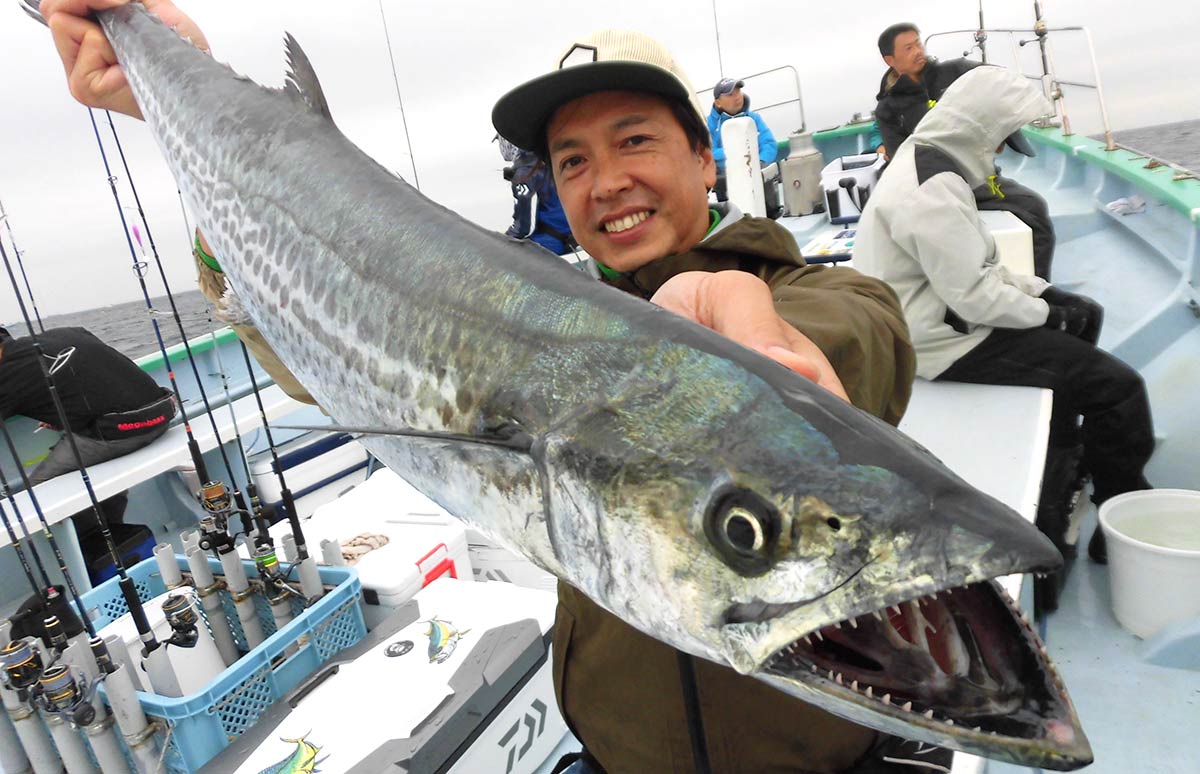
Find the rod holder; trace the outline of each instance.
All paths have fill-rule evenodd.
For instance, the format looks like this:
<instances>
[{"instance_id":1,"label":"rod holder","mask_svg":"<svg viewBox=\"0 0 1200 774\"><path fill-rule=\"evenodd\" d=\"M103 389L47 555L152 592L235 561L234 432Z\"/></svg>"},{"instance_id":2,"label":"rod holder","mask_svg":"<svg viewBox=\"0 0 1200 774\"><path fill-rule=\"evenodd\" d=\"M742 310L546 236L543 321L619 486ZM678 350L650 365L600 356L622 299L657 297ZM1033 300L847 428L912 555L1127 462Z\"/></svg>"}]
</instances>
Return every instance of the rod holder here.
<instances>
[{"instance_id":1,"label":"rod holder","mask_svg":"<svg viewBox=\"0 0 1200 774\"><path fill-rule=\"evenodd\" d=\"M219 593L220 587L215 580L204 552L197 546L188 551L187 560L200 601L201 606L205 613L219 653L226 666L230 666L240 657L228 618L223 607Z\"/></svg>"}]
</instances>

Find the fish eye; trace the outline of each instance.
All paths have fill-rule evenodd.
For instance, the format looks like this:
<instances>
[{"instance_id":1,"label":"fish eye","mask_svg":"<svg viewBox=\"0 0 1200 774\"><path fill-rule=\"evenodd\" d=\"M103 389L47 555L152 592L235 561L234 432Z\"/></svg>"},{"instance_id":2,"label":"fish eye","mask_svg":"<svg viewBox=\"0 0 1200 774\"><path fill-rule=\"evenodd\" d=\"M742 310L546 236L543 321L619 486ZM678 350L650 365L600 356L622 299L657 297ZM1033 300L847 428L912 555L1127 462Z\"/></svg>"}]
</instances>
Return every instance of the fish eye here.
<instances>
[{"instance_id":1,"label":"fish eye","mask_svg":"<svg viewBox=\"0 0 1200 774\"><path fill-rule=\"evenodd\" d=\"M719 557L729 566L740 574L748 576L761 575L769 570L779 533L780 518L778 512L763 499L751 491L742 489L729 489L714 497L705 520L706 535Z\"/></svg>"}]
</instances>

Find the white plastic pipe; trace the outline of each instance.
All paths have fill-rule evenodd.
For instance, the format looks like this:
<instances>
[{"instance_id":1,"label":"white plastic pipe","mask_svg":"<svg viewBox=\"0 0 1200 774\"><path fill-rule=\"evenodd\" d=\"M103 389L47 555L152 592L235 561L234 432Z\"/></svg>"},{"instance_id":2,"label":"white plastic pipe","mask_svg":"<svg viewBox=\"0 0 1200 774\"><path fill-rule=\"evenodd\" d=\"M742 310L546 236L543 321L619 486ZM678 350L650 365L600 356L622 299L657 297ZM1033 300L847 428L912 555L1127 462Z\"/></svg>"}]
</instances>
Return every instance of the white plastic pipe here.
<instances>
[{"instance_id":1,"label":"white plastic pipe","mask_svg":"<svg viewBox=\"0 0 1200 774\"><path fill-rule=\"evenodd\" d=\"M8 712L0 712L0 769L6 774L28 774L33 771L32 767L14 727Z\"/></svg>"},{"instance_id":2,"label":"white plastic pipe","mask_svg":"<svg viewBox=\"0 0 1200 774\"><path fill-rule=\"evenodd\" d=\"M127 645L122 637L114 635L104 637L104 641L108 651L110 659L114 665L121 665L126 667L126 679L132 682L134 690L145 690L138 676L138 670L129 652Z\"/></svg>"},{"instance_id":3,"label":"white plastic pipe","mask_svg":"<svg viewBox=\"0 0 1200 774\"><path fill-rule=\"evenodd\" d=\"M324 588L320 578L315 558L311 556L298 564L299 579L302 593L308 603L311 603L324 595Z\"/></svg>"},{"instance_id":4,"label":"white plastic pipe","mask_svg":"<svg viewBox=\"0 0 1200 774\"><path fill-rule=\"evenodd\" d=\"M187 552L187 559L203 609L207 617L218 650L226 666L232 665L240 656L232 632L231 625L223 608L213 575L203 551L196 546Z\"/></svg>"},{"instance_id":5,"label":"white plastic pipe","mask_svg":"<svg viewBox=\"0 0 1200 774\"><path fill-rule=\"evenodd\" d=\"M340 543L337 539L329 539L321 541L320 545L322 553L323 564L331 566L344 566L346 563L343 555Z\"/></svg>"},{"instance_id":6,"label":"white plastic pipe","mask_svg":"<svg viewBox=\"0 0 1200 774\"><path fill-rule=\"evenodd\" d=\"M113 661L117 667L106 679L106 692L115 719L133 759L139 774L151 774L158 769L158 757L157 740L135 692L131 677L133 673L126 664ZM124 644L118 636L105 639L111 657L114 650L114 643Z\"/></svg>"},{"instance_id":7,"label":"white plastic pipe","mask_svg":"<svg viewBox=\"0 0 1200 774\"><path fill-rule=\"evenodd\" d=\"M11 771L23 774L30 771L40 774L51 771L61 772L48 735L31 706L21 701L19 695L4 682L0 682L0 698L5 709L0 726L0 764L6 774ZM0 621L0 649L12 641L11 632L12 624L7 618Z\"/></svg>"},{"instance_id":8,"label":"white plastic pipe","mask_svg":"<svg viewBox=\"0 0 1200 774\"><path fill-rule=\"evenodd\" d=\"M29 705L21 701L16 691L4 686L0 691L2 700L28 762L36 774L61 774L63 767L56 754L49 735L40 718Z\"/></svg>"},{"instance_id":9,"label":"white plastic pipe","mask_svg":"<svg viewBox=\"0 0 1200 774\"><path fill-rule=\"evenodd\" d=\"M63 766L69 774L99 774L99 770L91 762L82 736L60 716L55 714L46 714L45 719Z\"/></svg>"},{"instance_id":10,"label":"white plastic pipe","mask_svg":"<svg viewBox=\"0 0 1200 774\"><path fill-rule=\"evenodd\" d=\"M251 594L249 583L239 554L233 550L220 554L220 560L225 573L225 582L234 600L236 610L248 647L254 648L261 644L265 638L254 601Z\"/></svg>"},{"instance_id":11,"label":"white plastic pipe","mask_svg":"<svg viewBox=\"0 0 1200 774\"><path fill-rule=\"evenodd\" d=\"M158 543L154 549L154 555L166 589L171 590L176 588L183 584L182 574L174 553L173 547L168 543Z\"/></svg>"},{"instance_id":12,"label":"white plastic pipe","mask_svg":"<svg viewBox=\"0 0 1200 774\"><path fill-rule=\"evenodd\" d=\"M294 536L289 533L281 537L281 544L285 561L289 563L296 563L298 554Z\"/></svg>"},{"instance_id":13,"label":"white plastic pipe","mask_svg":"<svg viewBox=\"0 0 1200 774\"><path fill-rule=\"evenodd\" d=\"M82 729L88 740L101 771L105 774L129 774L129 769L107 708L97 692L93 697L91 703L96 714L93 721ZM74 642L63 652L63 662L71 666L75 675L84 674L89 681L98 678L100 671L90 646L82 645L78 642Z\"/></svg>"}]
</instances>

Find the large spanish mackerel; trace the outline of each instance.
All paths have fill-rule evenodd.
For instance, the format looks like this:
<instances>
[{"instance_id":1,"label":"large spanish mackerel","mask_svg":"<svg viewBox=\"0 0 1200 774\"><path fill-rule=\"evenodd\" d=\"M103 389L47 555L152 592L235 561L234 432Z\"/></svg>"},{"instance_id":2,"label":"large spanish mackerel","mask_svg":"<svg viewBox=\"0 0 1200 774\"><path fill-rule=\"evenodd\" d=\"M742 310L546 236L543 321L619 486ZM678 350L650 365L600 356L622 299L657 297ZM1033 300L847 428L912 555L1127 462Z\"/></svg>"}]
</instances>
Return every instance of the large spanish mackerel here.
<instances>
[{"instance_id":1,"label":"large spanish mackerel","mask_svg":"<svg viewBox=\"0 0 1200 774\"><path fill-rule=\"evenodd\" d=\"M311 65L290 36L286 44L292 68L284 89L264 89L194 49L136 4L98 15L191 210L211 243L245 312L283 360L339 424L391 431L363 439L373 454L446 508L582 591L636 628L689 653L725 664L847 718L902 736L1031 765L1068 769L1091 762L1090 749L1066 692L1037 639L991 579L1008 573L1052 570L1061 560L1049 541L1010 510L967 485L906 437L785 369L697 325L598 283L533 247L484 231L428 200L351 144L335 127Z\"/></svg>"}]
</instances>

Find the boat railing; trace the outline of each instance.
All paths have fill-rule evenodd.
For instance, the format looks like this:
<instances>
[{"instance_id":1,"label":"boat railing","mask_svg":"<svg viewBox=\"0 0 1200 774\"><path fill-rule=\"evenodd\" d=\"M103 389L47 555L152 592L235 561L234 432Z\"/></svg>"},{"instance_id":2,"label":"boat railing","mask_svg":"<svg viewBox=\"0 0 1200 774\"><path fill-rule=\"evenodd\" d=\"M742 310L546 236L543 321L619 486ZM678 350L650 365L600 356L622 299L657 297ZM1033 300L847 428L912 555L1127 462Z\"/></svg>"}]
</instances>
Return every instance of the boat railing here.
<instances>
[{"instance_id":1,"label":"boat railing","mask_svg":"<svg viewBox=\"0 0 1200 774\"><path fill-rule=\"evenodd\" d=\"M798 111L800 122L799 132L807 131L807 124L798 69L791 65L784 65L736 78L746 84L757 83L764 83L771 76L784 72L792 74L791 81L794 85L795 96L780 100L764 105L752 104L753 110L759 114L793 105ZM700 99L701 106L705 104L705 96L711 101L712 88L707 88L695 92Z\"/></svg>"},{"instance_id":2,"label":"boat railing","mask_svg":"<svg viewBox=\"0 0 1200 774\"><path fill-rule=\"evenodd\" d=\"M1116 142L1112 130L1097 62L1094 43L1090 30L1082 26L1050 27L1039 21L1033 28L996 28L952 30L934 33L925 38L926 45L935 38L956 35L972 35L977 47L983 44L989 34L1000 34L1006 36L1012 49L1015 69L1025 77L1042 82L1044 94L1054 103L1065 136L1073 135L1063 87L1068 86L1095 90L1101 119L1106 150L1113 151L1121 149L1134 151ZM1086 41L1092 72L1093 82L1060 79L1056 72L1049 37L1051 33L1081 33ZM1038 43L1042 50L1043 72L1041 76L1025 73L1019 54L1020 48L1030 43ZM1020 36L1034 35L1031 39Z\"/></svg>"}]
</instances>

